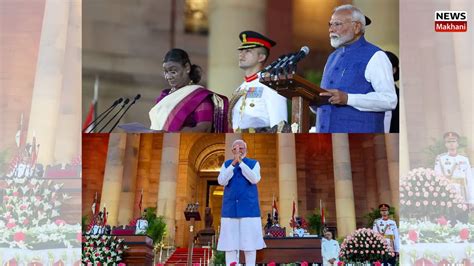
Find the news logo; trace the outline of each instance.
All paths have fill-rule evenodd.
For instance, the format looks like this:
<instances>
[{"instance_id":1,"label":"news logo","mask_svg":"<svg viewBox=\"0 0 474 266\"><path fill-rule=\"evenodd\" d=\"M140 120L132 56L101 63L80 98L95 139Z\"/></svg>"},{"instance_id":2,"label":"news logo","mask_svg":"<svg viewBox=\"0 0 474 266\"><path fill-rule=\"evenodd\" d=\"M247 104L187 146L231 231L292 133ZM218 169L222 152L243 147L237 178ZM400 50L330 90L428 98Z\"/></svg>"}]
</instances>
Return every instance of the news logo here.
<instances>
[{"instance_id":1,"label":"news logo","mask_svg":"<svg viewBox=\"0 0 474 266\"><path fill-rule=\"evenodd\" d=\"M467 32L467 11L435 11L435 32Z\"/></svg>"}]
</instances>

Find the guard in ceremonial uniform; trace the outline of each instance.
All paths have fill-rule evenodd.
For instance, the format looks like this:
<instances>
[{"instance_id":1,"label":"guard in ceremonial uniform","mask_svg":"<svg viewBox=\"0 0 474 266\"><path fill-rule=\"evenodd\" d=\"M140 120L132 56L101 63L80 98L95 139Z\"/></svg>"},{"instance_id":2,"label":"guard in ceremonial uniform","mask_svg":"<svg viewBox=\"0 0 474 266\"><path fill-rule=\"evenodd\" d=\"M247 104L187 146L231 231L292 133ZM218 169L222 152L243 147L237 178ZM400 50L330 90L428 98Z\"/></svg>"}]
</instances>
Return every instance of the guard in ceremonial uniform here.
<instances>
[{"instance_id":1,"label":"guard in ceremonial uniform","mask_svg":"<svg viewBox=\"0 0 474 266\"><path fill-rule=\"evenodd\" d=\"M245 31L240 33L239 37L242 43L239 49L239 67L245 71L245 81L234 92L230 104L229 113L229 120L233 128L234 132L248 132L252 133L259 132L269 132L271 127L288 121L287 106L287 102L286 98L280 95L274 90L259 82L259 75L269 55L270 48L277 43L259 33L252 31Z\"/></svg>"},{"instance_id":2,"label":"guard in ceremonial uniform","mask_svg":"<svg viewBox=\"0 0 474 266\"><path fill-rule=\"evenodd\" d=\"M467 203L473 204L474 202L473 196L474 188L473 189L474 182L470 163L468 158L462 155L459 155L457 150L459 145L458 141L460 136L455 132L446 132L443 137L448 152L438 155L435 162L435 171L438 176L443 176L449 179L451 183L450 186L460 193L464 198Z\"/></svg>"},{"instance_id":3,"label":"guard in ceremonial uniform","mask_svg":"<svg viewBox=\"0 0 474 266\"><path fill-rule=\"evenodd\" d=\"M380 204L379 207L380 213L382 217L374 221L373 230L374 231L382 235L385 239L389 245L391 245L396 255L385 261L384 260L384 265L396 265L396 262L398 255L400 247L400 242L398 229L395 221L389 219L389 212L390 206L387 204Z\"/></svg>"}]
</instances>

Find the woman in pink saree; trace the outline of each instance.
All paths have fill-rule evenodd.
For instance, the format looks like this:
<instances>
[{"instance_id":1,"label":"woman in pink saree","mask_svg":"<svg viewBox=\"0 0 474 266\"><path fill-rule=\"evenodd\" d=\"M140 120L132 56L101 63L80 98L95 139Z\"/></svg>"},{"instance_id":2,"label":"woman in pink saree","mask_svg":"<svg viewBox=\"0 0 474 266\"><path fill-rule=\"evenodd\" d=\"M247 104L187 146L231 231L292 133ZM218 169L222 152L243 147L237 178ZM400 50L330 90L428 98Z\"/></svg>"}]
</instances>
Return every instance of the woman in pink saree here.
<instances>
[{"instance_id":1,"label":"woman in pink saree","mask_svg":"<svg viewBox=\"0 0 474 266\"><path fill-rule=\"evenodd\" d=\"M157 99L156 104L149 112L151 124L150 128L154 130L162 130L168 132L192 131L197 132L227 132L227 122L228 100L225 96L219 95L198 84L201 79L202 72L200 67L191 63L188 55L184 50L178 49L171 49L165 56L163 61L164 77L172 88L163 90L161 94Z\"/></svg>"}]
</instances>

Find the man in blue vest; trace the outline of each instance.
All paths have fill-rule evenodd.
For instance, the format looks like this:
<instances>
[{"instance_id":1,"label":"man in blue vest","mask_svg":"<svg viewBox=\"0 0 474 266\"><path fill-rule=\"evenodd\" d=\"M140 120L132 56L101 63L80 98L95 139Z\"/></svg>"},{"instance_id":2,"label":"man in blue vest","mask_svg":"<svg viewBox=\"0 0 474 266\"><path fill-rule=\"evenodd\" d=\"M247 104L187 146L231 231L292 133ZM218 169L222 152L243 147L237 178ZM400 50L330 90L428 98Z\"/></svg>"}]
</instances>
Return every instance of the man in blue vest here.
<instances>
[{"instance_id":1,"label":"man in blue vest","mask_svg":"<svg viewBox=\"0 0 474 266\"><path fill-rule=\"evenodd\" d=\"M234 262L238 263L239 253L241 249L245 254L245 265L255 265L256 257L256 251L265 248L266 246L263 240L257 185L260 180L260 166L258 161L246 157L247 151L247 144L242 140L236 140L232 145L233 158L224 162L221 169L218 179L219 184L225 187L224 192L221 216L221 223L220 232L217 250L225 251L226 261L226 265L230 265Z\"/></svg>"},{"instance_id":2,"label":"man in blue vest","mask_svg":"<svg viewBox=\"0 0 474 266\"><path fill-rule=\"evenodd\" d=\"M328 91L319 95L330 96L328 104L311 107L317 109L316 131L323 133L384 133L384 112L392 110L396 107L397 99L395 91L391 64L386 54L381 49L365 40L364 35L366 23L366 17L359 9L351 5L344 5L335 8L329 24L329 33L331 45L336 49L329 57L324 70L321 87Z\"/></svg>"}]
</instances>

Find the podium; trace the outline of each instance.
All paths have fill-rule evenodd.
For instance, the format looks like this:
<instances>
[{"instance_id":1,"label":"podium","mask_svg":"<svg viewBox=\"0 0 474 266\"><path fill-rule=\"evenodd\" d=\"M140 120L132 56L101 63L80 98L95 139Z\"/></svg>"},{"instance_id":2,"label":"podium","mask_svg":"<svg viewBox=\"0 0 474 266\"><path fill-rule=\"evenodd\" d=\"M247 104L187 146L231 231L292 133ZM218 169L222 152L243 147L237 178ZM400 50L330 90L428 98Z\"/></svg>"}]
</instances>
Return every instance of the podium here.
<instances>
[{"instance_id":1,"label":"podium","mask_svg":"<svg viewBox=\"0 0 474 266\"><path fill-rule=\"evenodd\" d=\"M116 237L124 239L124 244L130 248L124 251L123 258L123 262L131 266L137 265L141 265L152 266L154 257L153 244L153 240L149 237L145 235L119 235Z\"/></svg>"},{"instance_id":2,"label":"podium","mask_svg":"<svg viewBox=\"0 0 474 266\"><path fill-rule=\"evenodd\" d=\"M321 238L317 237L285 237L281 238L264 238L267 247L261 250L257 250L256 259L256 264L264 264L272 262L281 263L290 263L306 261L310 264L313 263L322 263L322 245ZM244 252L240 250L239 262L245 263Z\"/></svg>"},{"instance_id":3,"label":"podium","mask_svg":"<svg viewBox=\"0 0 474 266\"><path fill-rule=\"evenodd\" d=\"M191 222L190 223L189 228L190 232L189 239L188 251L187 260L187 265L190 266L192 265L192 260L194 244L195 233L194 232L195 225L195 221L200 221L201 219L200 214L198 210L199 206L199 204L195 203L197 204L188 204L184 213L186 220Z\"/></svg>"},{"instance_id":4,"label":"podium","mask_svg":"<svg viewBox=\"0 0 474 266\"><path fill-rule=\"evenodd\" d=\"M292 104L292 109L291 124L296 123L298 124L298 128L297 133L308 133L310 128L309 121L309 107L310 103L318 105L327 104L330 97L326 96L318 96L322 92L326 92L326 90L322 89L316 85L308 81L302 77L296 74L290 74L286 75L280 75L272 78L267 76L260 79L261 83L276 90L279 94L291 100Z\"/></svg>"}]
</instances>

